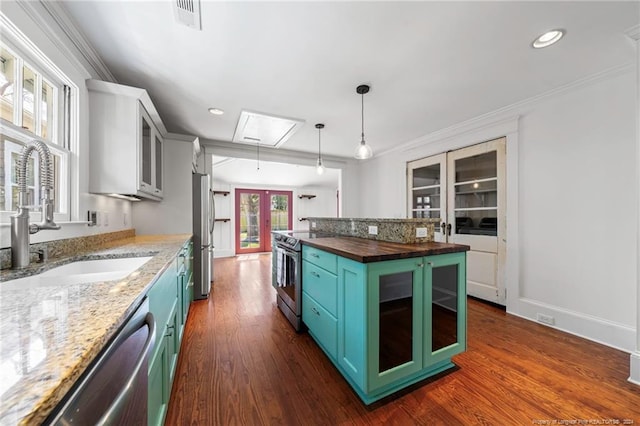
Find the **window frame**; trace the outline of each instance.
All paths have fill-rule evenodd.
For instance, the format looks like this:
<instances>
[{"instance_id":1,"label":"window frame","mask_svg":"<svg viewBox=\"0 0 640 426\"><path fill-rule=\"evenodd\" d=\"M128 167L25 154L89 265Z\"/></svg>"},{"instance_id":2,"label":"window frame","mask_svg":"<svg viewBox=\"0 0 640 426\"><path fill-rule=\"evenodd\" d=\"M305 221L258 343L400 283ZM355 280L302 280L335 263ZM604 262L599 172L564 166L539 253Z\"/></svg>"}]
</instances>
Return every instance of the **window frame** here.
<instances>
[{"instance_id":1,"label":"window frame","mask_svg":"<svg viewBox=\"0 0 640 426\"><path fill-rule=\"evenodd\" d=\"M56 222L70 222L72 217L72 206L77 205L78 194L72 190L72 177L78 175L77 160L79 103L78 88L68 76L64 73L33 43L0 12L0 26L3 32L2 47L16 58L16 78L14 90L15 95L13 116L15 122L22 124L23 104L22 95L24 66L28 67L39 76L34 91L34 133L0 117L0 132L11 142L27 143L35 139L43 141L60 160L59 171L59 189L56 195L60 211L53 214ZM41 136L42 130L42 89L44 82L54 88L52 122L48 124L50 138L46 139ZM10 223L10 218L16 211L0 211L0 224L5 225ZM41 211L30 210L30 222L42 220ZM34 152L31 157L38 157ZM21 120L15 121L19 115ZM10 173L6 175L10 179Z\"/></svg>"}]
</instances>

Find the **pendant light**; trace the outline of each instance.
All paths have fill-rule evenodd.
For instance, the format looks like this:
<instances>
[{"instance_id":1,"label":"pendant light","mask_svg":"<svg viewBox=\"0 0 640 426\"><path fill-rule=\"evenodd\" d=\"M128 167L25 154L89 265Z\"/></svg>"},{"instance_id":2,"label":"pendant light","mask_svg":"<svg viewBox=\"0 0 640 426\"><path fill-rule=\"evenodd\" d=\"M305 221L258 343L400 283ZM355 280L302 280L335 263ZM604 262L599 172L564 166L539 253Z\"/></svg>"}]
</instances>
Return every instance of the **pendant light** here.
<instances>
[{"instance_id":1,"label":"pendant light","mask_svg":"<svg viewBox=\"0 0 640 426\"><path fill-rule=\"evenodd\" d=\"M360 94L362 98L362 110L361 108L362 126L361 141L354 158L361 159L367 159L373 157L373 152L370 146L366 144L364 137L364 94L368 93L371 88L367 85L359 85L356 90L358 94Z\"/></svg>"},{"instance_id":2,"label":"pendant light","mask_svg":"<svg viewBox=\"0 0 640 426\"><path fill-rule=\"evenodd\" d=\"M321 175L325 172L325 168L322 161L321 152L321 129L323 129L325 124L319 123L314 126L318 129L318 155L316 171L317 175Z\"/></svg>"}]
</instances>

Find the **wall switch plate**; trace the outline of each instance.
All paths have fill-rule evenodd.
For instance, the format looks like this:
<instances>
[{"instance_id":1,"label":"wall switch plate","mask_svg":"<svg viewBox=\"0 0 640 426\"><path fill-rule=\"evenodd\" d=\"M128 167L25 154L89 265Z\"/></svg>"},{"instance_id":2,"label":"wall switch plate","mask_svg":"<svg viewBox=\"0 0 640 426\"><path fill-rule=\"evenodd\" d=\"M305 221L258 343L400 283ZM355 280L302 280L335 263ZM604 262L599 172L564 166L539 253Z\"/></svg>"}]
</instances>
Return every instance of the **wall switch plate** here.
<instances>
[{"instance_id":1,"label":"wall switch plate","mask_svg":"<svg viewBox=\"0 0 640 426\"><path fill-rule=\"evenodd\" d=\"M378 227L376 226L368 226L368 233L371 235L377 235L378 233Z\"/></svg>"},{"instance_id":2,"label":"wall switch plate","mask_svg":"<svg viewBox=\"0 0 640 426\"><path fill-rule=\"evenodd\" d=\"M419 238L426 238L427 236L427 228L423 228L416 228L416 237Z\"/></svg>"},{"instance_id":3,"label":"wall switch plate","mask_svg":"<svg viewBox=\"0 0 640 426\"><path fill-rule=\"evenodd\" d=\"M106 210L104 213L103 211L101 215L102 217L102 225L104 226L108 226L109 224L109 214Z\"/></svg>"},{"instance_id":4,"label":"wall switch plate","mask_svg":"<svg viewBox=\"0 0 640 426\"><path fill-rule=\"evenodd\" d=\"M537 313L537 321L544 324L553 326L554 324L555 326L555 320L553 316L546 315L541 313Z\"/></svg>"},{"instance_id":5,"label":"wall switch plate","mask_svg":"<svg viewBox=\"0 0 640 426\"><path fill-rule=\"evenodd\" d=\"M316 228L316 222L311 222L311 228L314 229Z\"/></svg>"}]
</instances>

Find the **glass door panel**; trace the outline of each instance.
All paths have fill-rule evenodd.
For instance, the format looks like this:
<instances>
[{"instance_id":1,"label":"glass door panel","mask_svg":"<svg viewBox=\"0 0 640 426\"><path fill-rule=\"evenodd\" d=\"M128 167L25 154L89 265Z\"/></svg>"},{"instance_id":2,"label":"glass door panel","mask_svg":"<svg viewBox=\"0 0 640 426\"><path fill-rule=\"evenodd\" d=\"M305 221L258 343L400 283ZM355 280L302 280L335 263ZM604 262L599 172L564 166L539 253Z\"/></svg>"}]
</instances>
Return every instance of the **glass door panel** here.
<instances>
[{"instance_id":1,"label":"glass door panel","mask_svg":"<svg viewBox=\"0 0 640 426\"><path fill-rule=\"evenodd\" d=\"M446 154L442 154L409 163L407 164L409 188L408 191L408 217L415 218L434 218L439 220L435 225L435 237L436 241L444 242L446 238L444 232L441 228L441 223L446 220L446 187L444 183L446 180Z\"/></svg>"},{"instance_id":2,"label":"glass door panel","mask_svg":"<svg viewBox=\"0 0 640 426\"><path fill-rule=\"evenodd\" d=\"M458 270L457 265L445 265L447 266L435 267L432 270L432 335L432 353L441 349L457 343L457 327L458 319L457 315L458 281Z\"/></svg>"},{"instance_id":3,"label":"glass door panel","mask_svg":"<svg viewBox=\"0 0 640 426\"><path fill-rule=\"evenodd\" d=\"M260 248L261 242L261 200L262 196L261 192L248 192L241 192L238 202L239 204L239 233L237 237L239 240L239 248L248 250Z\"/></svg>"},{"instance_id":4,"label":"glass door panel","mask_svg":"<svg viewBox=\"0 0 640 426\"><path fill-rule=\"evenodd\" d=\"M277 193L271 192L270 197L270 203L271 231L275 231L288 230L293 228L290 219L291 213L290 211L291 197L289 193Z\"/></svg>"},{"instance_id":5,"label":"glass door panel","mask_svg":"<svg viewBox=\"0 0 640 426\"><path fill-rule=\"evenodd\" d=\"M498 187L497 182L497 152L495 150L458 159L454 161L455 178L454 187L454 203L455 217L453 221L453 226L457 234L485 235L497 236Z\"/></svg>"},{"instance_id":6,"label":"glass door panel","mask_svg":"<svg viewBox=\"0 0 640 426\"><path fill-rule=\"evenodd\" d=\"M412 271L380 276L379 283L379 371L380 373L411 361L413 357L413 275Z\"/></svg>"},{"instance_id":7,"label":"glass door panel","mask_svg":"<svg viewBox=\"0 0 640 426\"><path fill-rule=\"evenodd\" d=\"M271 231L287 230L292 228L292 191L253 190L247 189L236 189L236 254L271 251Z\"/></svg>"}]
</instances>

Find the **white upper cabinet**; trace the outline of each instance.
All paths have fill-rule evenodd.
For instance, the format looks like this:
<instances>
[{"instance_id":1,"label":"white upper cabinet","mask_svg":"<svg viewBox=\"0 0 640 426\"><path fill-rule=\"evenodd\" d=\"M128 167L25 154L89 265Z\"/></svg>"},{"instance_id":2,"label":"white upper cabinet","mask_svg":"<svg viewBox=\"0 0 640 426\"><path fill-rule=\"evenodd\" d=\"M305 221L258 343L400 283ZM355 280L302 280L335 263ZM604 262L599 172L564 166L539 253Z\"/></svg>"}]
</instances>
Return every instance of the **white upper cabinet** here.
<instances>
[{"instance_id":1,"label":"white upper cabinet","mask_svg":"<svg viewBox=\"0 0 640 426\"><path fill-rule=\"evenodd\" d=\"M163 140L166 130L157 112L145 90L96 80L87 80L90 103L90 192L109 195L116 195L155 200L161 200L163 195Z\"/></svg>"}]
</instances>

